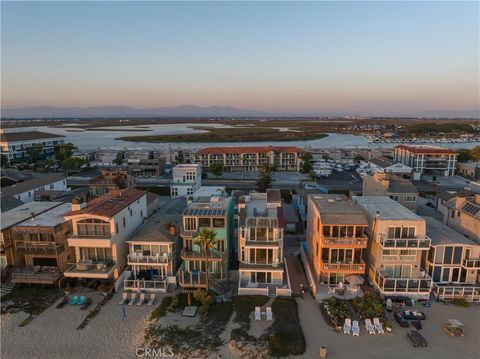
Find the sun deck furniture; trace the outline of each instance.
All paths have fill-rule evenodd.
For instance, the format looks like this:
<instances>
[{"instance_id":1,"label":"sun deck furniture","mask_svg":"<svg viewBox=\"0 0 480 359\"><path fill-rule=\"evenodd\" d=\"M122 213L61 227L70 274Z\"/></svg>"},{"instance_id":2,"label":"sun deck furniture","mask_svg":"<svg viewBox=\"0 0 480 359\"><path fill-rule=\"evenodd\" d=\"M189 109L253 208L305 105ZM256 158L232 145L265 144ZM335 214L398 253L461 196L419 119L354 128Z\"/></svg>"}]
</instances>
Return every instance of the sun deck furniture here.
<instances>
[{"instance_id":1,"label":"sun deck furniture","mask_svg":"<svg viewBox=\"0 0 480 359\"><path fill-rule=\"evenodd\" d=\"M152 306L155 301L156 297L156 293L155 295L154 293L150 295L150 298L148 302L147 301L147 305Z\"/></svg>"},{"instance_id":2,"label":"sun deck furniture","mask_svg":"<svg viewBox=\"0 0 480 359\"><path fill-rule=\"evenodd\" d=\"M77 305L83 305L85 302L85 296L80 296L79 301L78 299Z\"/></svg>"},{"instance_id":3,"label":"sun deck furniture","mask_svg":"<svg viewBox=\"0 0 480 359\"><path fill-rule=\"evenodd\" d=\"M273 319L272 309L271 307L267 307L266 310L266 317L267 321L272 321Z\"/></svg>"},{"instance_id":4,"label":"sun deck furniture","mask_svg":"<svg viewBox=\"0 0 480 359\"><path fill-rule=\"evenodd\" d=\"M376 334L374 325L372 324L371 320L367 318L366 320L365 318L365 327L367 331L370 335L374 335Z\"/></svg>"},{"instance_id":5,"label":"sun deck furniture","mask_svg":"<svg viewBox=\"0 0 480 359\"><path fill-rule=\"evenodd\" d=\"M125 292L122 294L122 298L121 301L117 304L121 305L125 304L125 303L128 299L128 294L129 293Z\"/></svg>"},{"instance_id":6,"label":"sun deck furniture","mask_svg":"<svg viewBox=\"0 0 480 359\"><path fill-rule=\"evenodd\" d=\"M196 306L186 306L183 311L182 316L187 317L195 317L198 307Z\"/></svg>"},{"instance_id":7,"label":"sun deck furniture","mask_svg":"<svg viewBox=\"0 0 480 359\"><path fill-rule=\"evenodd\" d=\"M328 286L328 294L331 295L335 295L335 287L332 287Z\"/></svg>"},{"instance_id":8,"label":"sun deck furniture","mask_svg":"<svg viewBox=\"0 0 480 359\"><path fill-rule=\"evenodd\" d=\"M142 305L145 301L145 293L140 293L139 299L137 303L135 304L138 306Z\"/></svg>"},{"instance_id":9,"label":"sun deck furniture","mask_svg":"<svg viewBox=\"0 0 480 359\"><path fill-rule=\"evenodd\" d=\"M354 319L352 326L352 335L355 336L359 336L360 332L359 322L355 320Z\"/></svg>"},{"instance_id":10,"label":"sun deck furniture","mask_svg":"<svg viewBox=\"0 0 480 359\"><path fill-rule=\"evenodd\" d=\"M76 305L78 301L78 296L73 296L70 301L71 306L72 305Z\"/></svg>"},{"instance_id":11,"label":"sun deck furniture","mask_svg":"<svg viewBox=\"0 0 480 359\"><path fill-rule=\"evenodd\" d=\"M386 301L386 310L390 312L393 310L393 306L392 299L388 298Z\"/></svg>"},{"instance_id":12,"label":"sun deck furniture","mask_svg":"<svg viewBox=\"0 0 480 359\"><path fill-rule=\"evenodd\" d=\"M131 297L128 303L129 306L133 305L135 303L136 299L136 295L137 295L136 293L132 293Z\"/></svg>"},{"instance_id":13,"label":"sun deck furniture","mask_svg":"<svg viewBox=\"0 0 480 359\"><path fill-rule=\"evenodd\" d=\"M384 330L382 325L379 320L379 318L374 318L373 321L374 326L378 334L384 334Z\"/></svg>"},{"instance_id":14,"label":"sun deck furniture","mask_svg":"<svg viewBox=\"0 0 480 359\"><path fill-rule=\"evenodd\" d=\"M464 336L464 324L460 321L456 319L447 319L443 327L444 329L449 335L454 336Z\"/></svg>"},{"instance_id":15,"label":"sun deck furniture","mask_svg":"<svg viewBox=\"0 0 480 359\"><path fill-rule=\"evenodd\" d=\"M351 332L352 323L351 325L351 319L347 318L346 317L345 322L343 326L343 333L346 334L350 334Z\"/></svg>"},{"instance_id":16,"label":"sun deck furniture","mask_svg":"<svg viewBox=\"0 0 480 359\"><path fill-rule=\"evenodd\" d=\"M255 320L257 321L261 320L261 312L260 307L256 306L258 307L255 307Z\"/></svg>"}]
</instances>

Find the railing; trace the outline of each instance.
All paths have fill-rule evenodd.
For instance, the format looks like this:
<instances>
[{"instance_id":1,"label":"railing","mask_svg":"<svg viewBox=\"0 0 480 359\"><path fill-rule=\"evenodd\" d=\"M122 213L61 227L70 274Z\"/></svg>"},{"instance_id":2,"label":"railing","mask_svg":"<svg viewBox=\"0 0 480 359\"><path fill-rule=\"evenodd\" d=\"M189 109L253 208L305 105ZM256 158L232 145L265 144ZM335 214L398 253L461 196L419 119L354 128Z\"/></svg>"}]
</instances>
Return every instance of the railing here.
<instances>
[{"instance_id":1,"label":"railing","mask_svg":"<svg viewBox=\"0 0 480 359\"><path fill-rule=\"evenodd\" d=\"M417 258L417 256L415 255L382 255L382 260L385 261L415 261Z\"/></svg>"},{"instance_id":2,"label":"railing","mask_svg":"<svg viewBox=\"0 0 480 359\"><path fill-rule=\"evenodd\" d=\"M143 289L162 290L166 290L168 284L166 278L162 279L164 280L135 280L127 279L129 280L124 280L124 288L127 289L134 290Z\"/></svg>"},{"instance_id":3,"label":"railing","mask_svg":"<svg viewBox=\"0 0 480 359\"><path fill-rule=\"evenodd\" d=\"M188 272L181 270L178 273L179 286L190 287L206 287L207 279L207 273L205 272Z\"/></svg>"},{"instance_id":4,"label":"railing","mask_svg":"<svg viewBox=\"0 0 480 359\"><path fill-rule=\"evenodd\" d=\"M480 268L480 258L475 258L473 259L464 259L463 264L464 267L469 268Z\"/></svg>"},{"instance_id":5,"label":"railing","mask_svg":"<svg viewBox=\"0 0 480 359\"><path fill-rule=\"evenodd\" d=\"M429 293L433 282L431 278L426 274L422 277L399 278L395 278L389 277L386 273L377 270L375 273L375 281L381 290L385 292L389 292L394 293L394 292L415 293Z\"/></svg>"},{"instance_id":6,"label":"railing","mask_svg":"<svg viewBox=\"0 0 480 359\"><path fill-rule=\"evenodd\" d=\"M378 241L384 248L410 248L429 249L431 242L430 238L426 237L416 238L391 238L386 234L380 234Z\"/></svg>"},{"instance_id":7,"label":"railing","mask_svg":"<svg viewBox=\"0 0 480 359\"><path fill-rule=\"evenodd\" d=\"M207 254L205 251L189 251L185 249L182 249L181 253L181 257L184 259L202 259L206 260ZM220 260L224 257L224 253L216 251L212 251L208 253L208 259L211 260Z\"/></svg>"},{"instance_id":8,"label":"railing","mask_svg":"<svg viewBox=\"0 0 480 359\"><path fill-rule=\"evenodd\" d=\"M436 283L433 283L432 291L436 298L448 301L455 299L462 298L470 302L480 302L480 286L472 286L464 285L460 284L455 286L449 285L444 286Z\"/></svg>"},{"instance_id":9,"label":"railing","mask_svg":"<svg viewBox=\"0 0 480 359\"><path fill-rule=\"evenodd\" d=\"M62 274L62 272L58 270L54 271L47 271L39 270L41 271L28 270L24 270L20 269L16 270L12 273L12 282L17 283L33 283L37 282L40 283L49 282L54 283Z\"/></svg>"},{"instance_id":10,"label":"railing","mask_svg":"<svg viewBox=\"0 0 480 359\"><path fill-rule=\"evenodd\" d=\"M71 238L89 238L96 239L94 238L103 239L108 239L113 237L113 234L111 233L104 234L106 233L100 234L88 234L86 233L84 234L77 233L75 234L70 235Z\"/></svg>"},{"instance_id":11,"label":"railing","mask_svg":"<svg viewBox=\"0 0 480 359\"><path fill-rule=\"evenodd\" d=\"M34 254L47 255L52 255L56 256L63 252L65 248L62 244L58 244L54 242L32 242L16 241L16 248L18 253L23 254L31 254L36 255Z\"/></svg>"},{"instance_id":12,"label":"railing","mask_svg":"<svg viewBox=\"0 0 480 359\"><path fill-rule=\"evenodd\" d=\"M115 261L111 260L103 261L98 261L89 260L85 261L74 263L68 268L66 272L79 272L100 273L107 273L115 266Z\"/></svg>"},{"instance_id":13,"label":"railing","mask_svg":"<svg viewBox=\"0 0 480 359\"><path fill-rule=\"evenodd\" d=\"M334 263L322 262L322 269L326 271L338 271L357 272L362 272L362 274L365 270L366 265L363 260L359 262L361 263Z\"/></svg>"},{"instance_id":14,"label":"railing","mask_svg":"<svg viewBox=\"0 0 480 359\"><path fill-rule=\"evenodd\" d=\"M198 229L194 230L190 230L182 229L180 234L182 235L180 236L191 237L193 238L198 236L199 230Z\"/></svg>"},{"instance_id":15,"label":"railing","mask_svg":"<svg viewBox=\"0 0 480 359\"><path fill-rule=\"evenodd\" d=\"M128 261L129 263L138 264L168 264L169 260L171 259L171 255L168 253L161 254L153 256L151 255L140 255L132 253L131 252L128 256Z\"/></svg>"},{"instance_id":16,"label":"railing","mask_svg":"<svg viewBox=\"0 0 480 359\"><path fill-rule=\"evenodd\" d=\"M333 237L326 236L322 237L321 242L323 246L335 246L350 245L354 246L358 245L365 246L367 245L367 238L366 236L358 237Z\"/></svg>"}]
</instances>

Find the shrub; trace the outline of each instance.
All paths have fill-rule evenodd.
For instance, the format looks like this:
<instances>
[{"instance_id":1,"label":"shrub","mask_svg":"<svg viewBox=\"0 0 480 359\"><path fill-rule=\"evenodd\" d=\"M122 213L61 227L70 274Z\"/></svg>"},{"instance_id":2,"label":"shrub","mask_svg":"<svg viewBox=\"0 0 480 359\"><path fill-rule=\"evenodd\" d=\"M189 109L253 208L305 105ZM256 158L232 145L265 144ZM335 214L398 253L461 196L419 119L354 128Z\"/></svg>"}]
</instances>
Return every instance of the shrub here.
<instances>
[{"instance_id":1,"label":"shrub","mask_svg":"<svg viewBox=\"0 0 480 359\"><path fill-rule=\"evenodd\" d=\"M452 300L452 304L463 307L469 307L469 302L467 301L463 298L456 298Z\"/></svg>"},{"instance_id":2,"label":"shrub","mask_svg":"<svg viewBox=\"0 0 480 359\"><path fill-rule=\"evenodd\" d=\"M173 298L169 296L167 296L163 298L161 303L160 304L157 308L153 310L150 316L150 320L157 320L165 315L167 308L172 304Z\"/></svg>"}]
</instances>

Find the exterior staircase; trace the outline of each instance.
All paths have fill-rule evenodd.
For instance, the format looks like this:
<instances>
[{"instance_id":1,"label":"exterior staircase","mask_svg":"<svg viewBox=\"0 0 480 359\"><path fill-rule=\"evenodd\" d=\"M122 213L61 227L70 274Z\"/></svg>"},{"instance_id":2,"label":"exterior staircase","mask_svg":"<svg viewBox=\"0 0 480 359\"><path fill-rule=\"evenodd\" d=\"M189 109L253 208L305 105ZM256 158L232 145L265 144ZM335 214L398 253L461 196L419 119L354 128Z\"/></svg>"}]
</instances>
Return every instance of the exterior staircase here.
<instances>
[{"instance_id":1,"label":"exterior staircase","mask_svg":"<svg viewBox=\"0 0 480 359\"><path fill-rule=\"evenodd\" d=\"M218 303L230 302L232 295L232 290L226 285L217 279L213 277L209 277L209 290L214 294L215 300Z\"/></svg>"},{"instance_id":2,"label":"exterior staircase","mask_svg":"<svg viewBox=\"0 0 480 359\"><path fill-rule=\"evenodd\" d=\"M2 284L0 288L0 298L8 294L14 289L15 285L14 283L8 282L9 283Z\"/></svg>"}]
</instances>

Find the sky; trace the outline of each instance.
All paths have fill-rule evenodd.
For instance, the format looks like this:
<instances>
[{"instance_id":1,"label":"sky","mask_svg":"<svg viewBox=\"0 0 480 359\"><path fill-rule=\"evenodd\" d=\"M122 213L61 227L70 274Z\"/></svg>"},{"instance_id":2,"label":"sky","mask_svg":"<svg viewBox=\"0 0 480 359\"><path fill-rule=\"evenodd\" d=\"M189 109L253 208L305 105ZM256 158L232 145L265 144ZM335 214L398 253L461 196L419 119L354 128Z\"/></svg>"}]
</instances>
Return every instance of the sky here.
<instances>
[{"instance_id":1,"label":"sky","mask_svg":"<svg viewBox=\"0 0 480 359\"><path fill-rule=\"evenodd\" d=\"M2 108L36 106L132 106L141 108L180 105L227 106L286 114L327 113L400 115L428 111L468 111L480 109L480 77L479 2L244 2L1 2L1 66Z\"/></svg>"}]
</instances>

